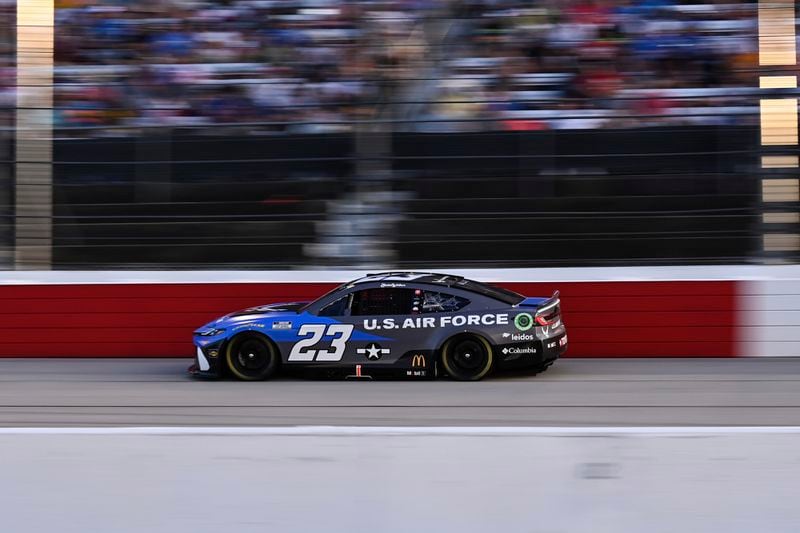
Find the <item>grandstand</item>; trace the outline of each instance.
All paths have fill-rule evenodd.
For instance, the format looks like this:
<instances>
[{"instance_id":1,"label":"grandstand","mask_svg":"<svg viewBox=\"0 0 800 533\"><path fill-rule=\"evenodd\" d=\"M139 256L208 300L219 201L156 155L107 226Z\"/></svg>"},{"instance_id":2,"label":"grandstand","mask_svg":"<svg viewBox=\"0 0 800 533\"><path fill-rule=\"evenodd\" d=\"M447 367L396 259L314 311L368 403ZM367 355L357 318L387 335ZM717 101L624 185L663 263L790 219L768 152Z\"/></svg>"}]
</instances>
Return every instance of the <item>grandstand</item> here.
<instances>
[{"instance_id":1,"label":"grandstand","mask_svg":"<svg viewBox=\"0 0 800 533\"><path fill-rule=\"evenodd\" d=\"M204 0L60 0L56 2L52 201L52 264L58 268L222 267L287 268L320 266L461 265L543 266L753 262L765 260L761 179L768 174L781 180L787 170L758 171L759 98L766 93L754 83L758 67L756 3L676 0L468 0L464 1ZM794 196L782 194L770 209L796 208ZM794 97L797 88L779 88L768 94ZM783 249L777 259L792 259L794 251Z\"/></svg>"},{"instance_id":2,"label":"grandstand","mask_svg":"<svg viewBox=\"0 0 800 533\"><path fill-rule=\"evenodd\" d=\"M354 122L379 116L384 106L392 106L395 119L408 121L396 128L420 131L456 131L498 129L636 127L672 124L752 124L752 71L756 60L754 4L749 2L709 3L670 0L562 1L469 0L464 2L287 0L226 2L170 0L135 2L63 0L57 12L58 35L56 44L58 125L68 127L200 126L221 123L266 123L258 129L289 134L352 131Z\"/></svg>"}]
</instances>

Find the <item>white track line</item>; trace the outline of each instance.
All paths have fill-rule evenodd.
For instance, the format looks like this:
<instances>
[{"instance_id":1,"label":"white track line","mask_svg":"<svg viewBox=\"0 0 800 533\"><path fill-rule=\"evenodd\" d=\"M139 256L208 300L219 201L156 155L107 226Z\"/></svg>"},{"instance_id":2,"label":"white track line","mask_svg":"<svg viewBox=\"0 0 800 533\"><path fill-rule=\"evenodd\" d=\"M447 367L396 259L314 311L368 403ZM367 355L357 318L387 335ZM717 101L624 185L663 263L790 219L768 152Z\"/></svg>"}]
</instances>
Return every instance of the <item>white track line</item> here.
<instances>
[{"instance_id":1,"label":"white track line","mask_svg":"<svg viewBox=\"0 0 800 533\"><path fill-rule=\"evenodd\" d=\"M167 426L161 427L8 427L0 428L0 435L174 435L265 436L488 436L527 436L642 435L732 435L755 434L800 434L800 426L660 426L624 427L421 427L294 426L290 427L209 427Z\"/></svg>"}]
</instances>

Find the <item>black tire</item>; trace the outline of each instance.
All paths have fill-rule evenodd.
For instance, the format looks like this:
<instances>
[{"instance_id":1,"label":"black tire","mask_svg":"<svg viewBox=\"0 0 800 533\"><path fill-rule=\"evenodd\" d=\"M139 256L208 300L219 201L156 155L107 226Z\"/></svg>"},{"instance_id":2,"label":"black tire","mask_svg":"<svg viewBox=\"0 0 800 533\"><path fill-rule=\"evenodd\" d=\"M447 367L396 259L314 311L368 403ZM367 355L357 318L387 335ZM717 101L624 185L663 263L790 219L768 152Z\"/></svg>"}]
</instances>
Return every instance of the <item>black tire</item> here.
<instances>
[{"instance_id":1,"label":"black tire","mask_svg":"<svg viewBox=\"0 0 800 533\"><path fill-rule=\"evenodd\" d=\"M451 378L460 381L477 381L483 378L491 370L493 363L493 351L491 345L482 337L470 334L465 334L450 339L443 345L441 360L445 370Z\"/></svg>"},{"instance_id":2,"label":"black tire","mask_svg":"<svg viewBox=\"0 0 800 533\"><path fill-rule=\"evenodd\" d=\"M277 350L272 342L258 334L245 333L235 336L228 345L226 351L226 361L229 372L238 379L246 381L256 381L265 380L272 376L278 370L280 357Z\"/></svg>"}]
</instances>

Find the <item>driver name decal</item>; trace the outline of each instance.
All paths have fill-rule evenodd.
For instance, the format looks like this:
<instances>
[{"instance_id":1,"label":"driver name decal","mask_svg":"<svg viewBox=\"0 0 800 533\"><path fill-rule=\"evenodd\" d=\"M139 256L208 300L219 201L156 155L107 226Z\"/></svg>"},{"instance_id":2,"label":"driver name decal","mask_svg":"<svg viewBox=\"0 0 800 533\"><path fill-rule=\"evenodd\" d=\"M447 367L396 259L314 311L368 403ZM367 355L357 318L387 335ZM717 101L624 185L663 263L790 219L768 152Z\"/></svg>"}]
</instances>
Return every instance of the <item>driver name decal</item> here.
<instances>
[{"instance_id":1,"label":"driver name decal","mask_svg":"<svg viewBox=\"0 0 800 533\"><path fill-rule=\"evenodd\" d=\"M366 330L370 330L415 329L454 326L456 327L467 326L482 326L505 325L509 324L509 315L504 313L502 314L464 315L432 317L431 316L423 317L411 317L403 319L390 318L378 319L364 319L362 327Z\"/></svg>"}]
</instances>

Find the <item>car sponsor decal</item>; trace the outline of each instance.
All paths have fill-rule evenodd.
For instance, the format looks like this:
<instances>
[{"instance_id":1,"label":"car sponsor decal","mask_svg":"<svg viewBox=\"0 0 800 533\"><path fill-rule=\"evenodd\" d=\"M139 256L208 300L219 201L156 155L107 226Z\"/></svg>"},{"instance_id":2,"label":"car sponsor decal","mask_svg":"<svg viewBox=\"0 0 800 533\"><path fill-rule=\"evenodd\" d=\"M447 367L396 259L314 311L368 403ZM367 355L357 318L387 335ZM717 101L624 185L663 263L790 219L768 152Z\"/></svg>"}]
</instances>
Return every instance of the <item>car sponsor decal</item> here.
<instances>
[{"instance_id":1,"label":"car sponsor decal","mask_svg":"<svg viewBox=\"0 0 800 533\"><path fill-rule=\"evenodd\" d=\"M537 354L537 348L532 346L525 346L523 347L507 347L502 349L502 353L506 355L513 354L511 355L520 354Z\"/></svg>"},{"instance_id":2,"label":"car sponsor decal","mask_svg":"<svg viewBox=\"0 0 800 533\"><path fill-rule=\"evenodd\" d=\"M384 355L389 355L392 351L388 348L383 348L375 342L369 344L364 348L359 348L356 350L357 354L362 355L366 355L369 360L378 360Z\"/></svg>"},{"instance_id":3,"label":"car sponsor decal","mask_svg":"<svg viewBox=\"0 0 800 533\"><path fill-rule=\"evenodd\" d=\"M290 321L274 321L276 322L272 322L272 329L281 330L288 330L292 329L292 322Z\"/></svg>"},{"instance_id":4,"label":"car sponsor decal","mask_svg":"<svg viewBox=\"0 0 800 533\"><path fill-rule=\"evenodd\" d=\"M510 338L513 341L533 341L538 340L536 336L532 334L522 333L511 333L505 332L501 334L503 338L506 339Z\"/></svg>"},{"instance_id":5,"label":"car sponsor decal","mask_svg":"<svg viewBox=\"0 0 800 533\"><path fill-rule=\"evenodd\" d=\"M262 329L265 327L264 324L259 323L255 322L247 322L249 323L240 324L233 327L232 330L237 330L247 328L257 328Z\"/></svg>"},{"instance_id":6,"label":"car sponsor decal","mask_svg":"<svg viewBox=\"0 0 800 533\"><path fill-rule=\"evenodd\" d=\"M298 331L298 337L306 337L294 344L288 358L292 362L308 362L312 361L323 362L335 362L341 360L346 350L346 344L353 332L354 326L349 324L303 324ZM327 336L332 336L330 350L320 349L311 349Z\"/></svg>"},{"instance_id":7,"label":"car sponsor decal","mask_svg":"<svg viewBox=\"0 0 800 533\"><path fill-rule=\"evenodd\" d=\"M411 359L412 370L406 370L406 376L417 377L424 377L427 375L426 364L427 363L426 358L423 354L414 354Z\"/></svg>"},{"instance_id":8,"label":"car sponsor decal","mask_svg":"<svg viewBox=\"0 0 800 533\"><path fill-rule=\"evenodd\" d=\"M528 313L521 313L516 316L514 320L514 324L517 329L521 331L527 331L532 327L534 322L532 316Z\"/></svg>"},{"instance_id":9,"label":"car sponsor decal","mask_svg":"<svg viewBox=\"0 0 800 533\"><path fill-rule=\"evenodd\" d=\"M481 326L507 325L509 322L509 314L485 314L483 315L448 315L437 317L411 317L403 319L388 318L380 319L364 319L363 326L364 330L397 329L415 329L441 327Z\"/></svg>"}]
</instances>

